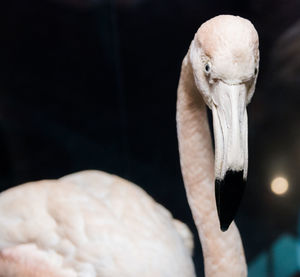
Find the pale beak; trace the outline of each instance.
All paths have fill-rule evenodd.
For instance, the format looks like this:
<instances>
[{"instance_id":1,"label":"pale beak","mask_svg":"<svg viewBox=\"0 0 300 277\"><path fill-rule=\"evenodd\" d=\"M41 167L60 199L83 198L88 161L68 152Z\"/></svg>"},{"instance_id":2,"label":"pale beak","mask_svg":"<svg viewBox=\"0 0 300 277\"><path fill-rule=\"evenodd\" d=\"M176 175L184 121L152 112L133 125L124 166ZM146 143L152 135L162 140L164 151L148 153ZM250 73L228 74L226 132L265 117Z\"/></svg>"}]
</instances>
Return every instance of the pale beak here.
<instances>
[{"instance_id":1,"label":"pale beak","mask_svg":"<svg viewBox=\"0 0 300 277\"><path fill-rule=\"evenodd\" d=\"M233 220L239 207L244 190L247 176L248 162L248 130L246 104L247 92L247 88L245 84L229 84L219 81L215 87L213 94L213 103L212 107L213 117L213 124L215 143L215 190L216 202L221 230L226 231Z\"/></svg>"}]
</instances>

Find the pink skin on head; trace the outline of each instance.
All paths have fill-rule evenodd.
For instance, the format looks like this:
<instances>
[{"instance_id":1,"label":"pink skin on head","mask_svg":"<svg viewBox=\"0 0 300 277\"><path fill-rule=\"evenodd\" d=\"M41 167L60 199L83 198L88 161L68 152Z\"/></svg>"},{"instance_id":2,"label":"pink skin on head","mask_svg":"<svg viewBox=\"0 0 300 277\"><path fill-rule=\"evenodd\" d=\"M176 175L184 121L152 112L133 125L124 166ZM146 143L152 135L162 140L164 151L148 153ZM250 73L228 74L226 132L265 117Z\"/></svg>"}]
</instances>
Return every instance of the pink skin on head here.
<instances>
[{"instance_id":1,"label":"pink skin on head","mask_svg":"<svg viewBox=\"0 0 300 277\"><path fill-rule=\"evenodd\" d=\"M248 20L237 16L222 15L211 19L204 23L195 35L195 42L203 51L205 56L214 64L213 73L214 77L222 79L232 78L241 80L242 79L248 79L253 73L251 64L256 64L259 58L258 45L258 35L252 23ZM227 67L229 63L231 66Z\"/></svg>"}]
</instances>

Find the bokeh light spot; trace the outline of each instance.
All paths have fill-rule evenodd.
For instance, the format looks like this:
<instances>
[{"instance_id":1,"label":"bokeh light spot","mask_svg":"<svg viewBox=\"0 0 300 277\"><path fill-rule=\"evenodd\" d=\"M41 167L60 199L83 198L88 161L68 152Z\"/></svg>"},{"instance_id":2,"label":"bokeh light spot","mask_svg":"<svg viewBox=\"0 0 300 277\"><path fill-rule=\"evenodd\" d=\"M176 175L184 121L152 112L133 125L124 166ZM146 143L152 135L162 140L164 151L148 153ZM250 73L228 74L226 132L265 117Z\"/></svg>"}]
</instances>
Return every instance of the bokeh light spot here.
<instances>
[{"instance_id":1,"label":"bokeh light spot","mask_svg":"<svg viewBox=\"0 0 300 277\"><path fill-rule=\"evenodd\" d=\"M272 180L271 185L271 189L273 193L277 195L281 195L285 194L288 190L289 189L289 185L288 180L282 177L276 177L276 178Z\"/></svg>"}]
</instances>

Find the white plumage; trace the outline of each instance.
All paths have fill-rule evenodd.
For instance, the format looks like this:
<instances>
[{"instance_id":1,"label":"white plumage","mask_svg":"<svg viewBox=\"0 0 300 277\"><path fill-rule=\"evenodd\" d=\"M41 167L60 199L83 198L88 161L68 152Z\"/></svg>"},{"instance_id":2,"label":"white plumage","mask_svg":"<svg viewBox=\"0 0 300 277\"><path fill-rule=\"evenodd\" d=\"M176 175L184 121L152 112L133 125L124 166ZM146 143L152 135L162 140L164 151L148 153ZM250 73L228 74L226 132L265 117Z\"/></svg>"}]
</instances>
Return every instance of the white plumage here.
<instances>
[{"instance_id":1,"label":"white plumage","mask_svg":"<svg viewBox=\"0 0 300 277\"><path fill-rule=\"evenodd\" d=\"M76 277L147 276L195 276L191 257L192 237L187 227L182 223L173 219L171 215L165 208L158 204L140 188L122 178L99 171L84 171L69 175L57 180L47 180L29 183L13 188L1 194L0 199L0 249L8 249L17 245L22 245L27 247L12 249L12 253L17 256L22 252L22 263L27 263L38 271L40 263L35 262L42 260L49 265L45 267L46 271L51 268L57 276ZM0 276L4 269L0 261Z\"/></svg>"},{"instance_id":2,"label":"white plumage","mask_svg":"<svg viewBox=\"0 0 300 277\"><path fill-rule=\"evenodd\" d=\"M191 234L187 227L182 223L173 219L170 213L157 203L140 188L121 178L99 171L84 171L69 175L57 180L48 180L24 184L4 192L0 196L0 277L141 277L191 277L195 276L191 255L193 242ZM222 15L209 20L200 27L183 62L178 90L177 111L177 120L180 160L187 196L200 237L204 256L205 272L207 277L243 277L248 274L242 244L238 230L234 223L226 222L226 232L220 232L215 200L214 184L215 178L223 178L227 169L242 170L246 178L248 161L247 126L247 118L246 105L253 95L257 76L259 59L258 38L255 28L249 21L236 16ZM205 103L213 110L216 145L215 166Z\"/></svg>"}]
</instances>

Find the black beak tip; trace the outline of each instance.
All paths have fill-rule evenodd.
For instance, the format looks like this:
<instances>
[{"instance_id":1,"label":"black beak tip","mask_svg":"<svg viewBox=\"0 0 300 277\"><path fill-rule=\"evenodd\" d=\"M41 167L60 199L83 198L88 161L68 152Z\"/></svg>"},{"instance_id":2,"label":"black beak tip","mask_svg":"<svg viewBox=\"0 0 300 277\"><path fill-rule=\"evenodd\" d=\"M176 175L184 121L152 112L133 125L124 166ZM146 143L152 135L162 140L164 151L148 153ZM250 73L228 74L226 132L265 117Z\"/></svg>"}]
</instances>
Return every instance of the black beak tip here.
<instances>
[{"instance_id":1,"label":"black beak tip","mask_svg":"<svg viewBox=\"0 0 300 277\"><path fill-rule=\"evenodd\" d=\"M230 170L226 172L224 179L220 180L221 179L216 179L215 184L215 192L216 200L218 215L220 223L220 229L225 232L229 227L231 223L236 215L238 209L244 192L246 182L243 177L243 171L232 171Z\"/></svg>"},{"instance_id":2,"label":"black beak tip","mask_svg":"<svg viewBox=\"0 0 300 277\"><path fill-rule=\"evenodd\" d=\"M224 224L223 222L223 225L221 221L220 223L220 227L221 231L225 232L226 231L227 231L229 227L231 222L228 224Z\"/></svg>"}]
</instances>

